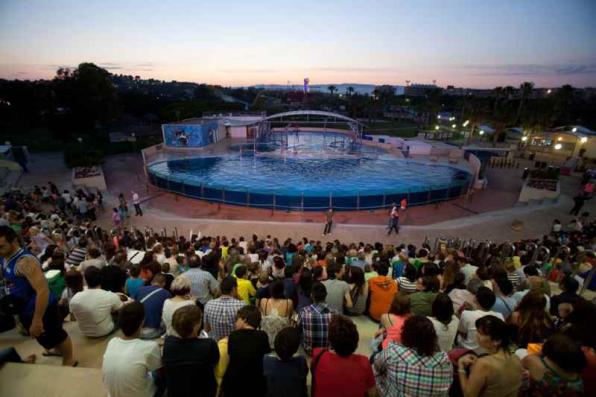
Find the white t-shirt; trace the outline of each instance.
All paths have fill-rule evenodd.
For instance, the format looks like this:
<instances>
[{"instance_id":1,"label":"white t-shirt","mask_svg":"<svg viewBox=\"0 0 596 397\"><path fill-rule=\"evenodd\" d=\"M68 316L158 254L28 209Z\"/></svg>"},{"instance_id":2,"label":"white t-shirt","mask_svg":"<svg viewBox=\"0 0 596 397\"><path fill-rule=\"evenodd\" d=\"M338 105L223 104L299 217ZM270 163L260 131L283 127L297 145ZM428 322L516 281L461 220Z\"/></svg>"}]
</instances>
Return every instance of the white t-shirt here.
<instances>
[{"instance_id":1,"label":"white t-shirt","mask_svg":"<svg viewBox=\"0 0 596 397\"><path fill-rule=\"evenodd\" d=\"M504 321L502 314L494 311L472 310L466 310L462 312L459 325L459 331L466 334L465 339L461 335L458 339L461 346L468 349L473 350L478 349L479 347L476 336L477 332L475 324L476 320L485 316L492 315Z\"/></svg>"},{"instance_id":2,"label":"white t-shirt","mask_svg":"<svg viewBox=\"0 0 596 397\"><path fill-rule=\"evenodd\" d=\"M184 306L196 304L193 300L175 301L171 299L167 299L164 303L162 314L162 320L166 328L166 334L174 336L179 337L179 336L172 326L172 322L173 316L176 310Z\"/></svg>"},{"instance_id":3,"label":"white t-shirt","mask_svg":"<svg viewBox=\"0 0 596 397\"><path fill-rule=\"evenodd\" d=\"M433 317L428 317L432 322L436 332L438 340L438 344L442 352L448 352L452 350L454 345L457 334L459 323L459 319L454 315L453 315L450 322L446 325Z\"/></svg>"},{"instance_id":4,"label":"white t-shirt","mask_svg":"<svg viewBox=\"0 0 596 397\"><path fill-rule=\"evenodd\" d=\"M150 372L155 370L161 367L161 358L159 346L155 341L142 340L138 339L126 340L119 337L114 337L108 344L103 357L102 374L103 372L103 381L107 388L109 397L153 397L156 390Z\"/></svg>"},{"instance_id":5,"label":"white t-shirt","mask_svg":"<svg viewBox=\"0 0 596 397\"><path fill-rule=\"evenodd\" d=\"M121 308L123 304L118 295L112 292L94 288L95 289L88 289L77 293L70 299L70 310L76 318L79 327L82 333L89 337L99 337L107 335L114 329L114 325L111 314Z\"/></svg>"}]
</instances>

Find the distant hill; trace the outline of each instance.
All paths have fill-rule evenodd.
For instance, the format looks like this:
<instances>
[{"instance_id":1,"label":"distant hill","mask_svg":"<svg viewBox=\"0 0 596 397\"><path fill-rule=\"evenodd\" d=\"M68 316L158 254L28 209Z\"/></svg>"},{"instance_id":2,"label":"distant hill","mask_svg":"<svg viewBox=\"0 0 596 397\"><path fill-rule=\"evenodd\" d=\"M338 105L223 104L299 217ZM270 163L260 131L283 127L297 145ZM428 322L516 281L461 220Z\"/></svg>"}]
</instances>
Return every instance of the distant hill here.
<instances>
[{"instance_id":1,"label":"distant hill","mask_svg":"<svg viewBox=\"0 0 596 397\"><path fill-rule=\"evenodd\" d=\"M337 93L344 94L347 92L348 87L353 87L355 92L362 94L371 94L378 85L350 83L343 83L339 84L327 84L310 85L309 88L311 92L328 92L328 86L333 85L337 88ZM255 85L250 87L260 89L288 91L303 90L303 85L277 85L273 84L269 85L266 84L262 85ZM402 95L404 91L404 86L394 86L396 90L396 95Z\"/></svg>"}]
</instances>

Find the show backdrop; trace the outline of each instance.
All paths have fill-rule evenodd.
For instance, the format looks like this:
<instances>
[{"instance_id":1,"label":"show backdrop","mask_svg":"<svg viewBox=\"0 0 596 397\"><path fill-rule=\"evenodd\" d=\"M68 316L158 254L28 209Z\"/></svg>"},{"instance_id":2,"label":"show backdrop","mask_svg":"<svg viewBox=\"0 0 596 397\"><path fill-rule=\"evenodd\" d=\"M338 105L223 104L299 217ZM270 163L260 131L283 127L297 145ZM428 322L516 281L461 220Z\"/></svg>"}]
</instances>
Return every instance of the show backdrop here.
<instances>
[{"instance_id":1,"label":"show backdrop","mask_svg":"<svg viewBox=\"0 0 596 397\"><path fill-rule=\"evenodd\" d=\"M209 123L191 125L169 124L162 125L163 136L165 145L172 147L202 147L218 141L218 122L211 122Z\"/></svg>"}]
</instances>

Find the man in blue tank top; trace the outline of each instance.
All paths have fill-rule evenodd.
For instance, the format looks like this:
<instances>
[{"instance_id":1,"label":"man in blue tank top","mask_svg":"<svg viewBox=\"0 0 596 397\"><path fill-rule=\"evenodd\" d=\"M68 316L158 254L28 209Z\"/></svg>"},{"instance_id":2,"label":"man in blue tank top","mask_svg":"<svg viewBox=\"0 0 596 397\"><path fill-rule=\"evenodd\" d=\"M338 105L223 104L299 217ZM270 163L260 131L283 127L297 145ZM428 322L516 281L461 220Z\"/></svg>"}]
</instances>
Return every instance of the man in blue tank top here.
<instances>
[{"instance_id":1,"label":"man in blue tank top","mask_svg":"<svg viewBox=\"0 0 596 397\"><path fill-rule=\"evenodd\" d=\"M8 226L0 226L0 267L1 271L0 286L0 303L2 310L11 314L18 315L21 323L29 332L30 336L35 337L40 344L47 350L56 349L62 357L63 365L70 366L76 365L73 355L72 341L62 327L62 319L58 313L57 298L50 292L39 262L36 257L20 245L17 235L13 229Z\"/></svg>"}]
</instances>

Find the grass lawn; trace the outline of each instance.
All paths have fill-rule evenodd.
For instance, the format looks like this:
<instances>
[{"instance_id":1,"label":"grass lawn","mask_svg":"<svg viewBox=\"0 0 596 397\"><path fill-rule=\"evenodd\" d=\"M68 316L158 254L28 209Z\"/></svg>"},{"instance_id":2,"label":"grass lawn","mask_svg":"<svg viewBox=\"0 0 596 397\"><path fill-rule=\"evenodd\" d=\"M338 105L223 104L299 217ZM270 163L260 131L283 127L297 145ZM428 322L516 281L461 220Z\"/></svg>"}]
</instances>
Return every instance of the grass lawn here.
<instances>
[{"instance_id":1,"label":"grass lawn","mask_svg":"<svg viewBox=\"0 0 596 397\"><path fill-rule=\"evenodd\" d=\"M416 123L390 120L385 121L377 121L372 123L366 124L364 131L365 134L384 135L407 138L417 137L420 128L415 124Z\"/></svg>"}]
</instances>

